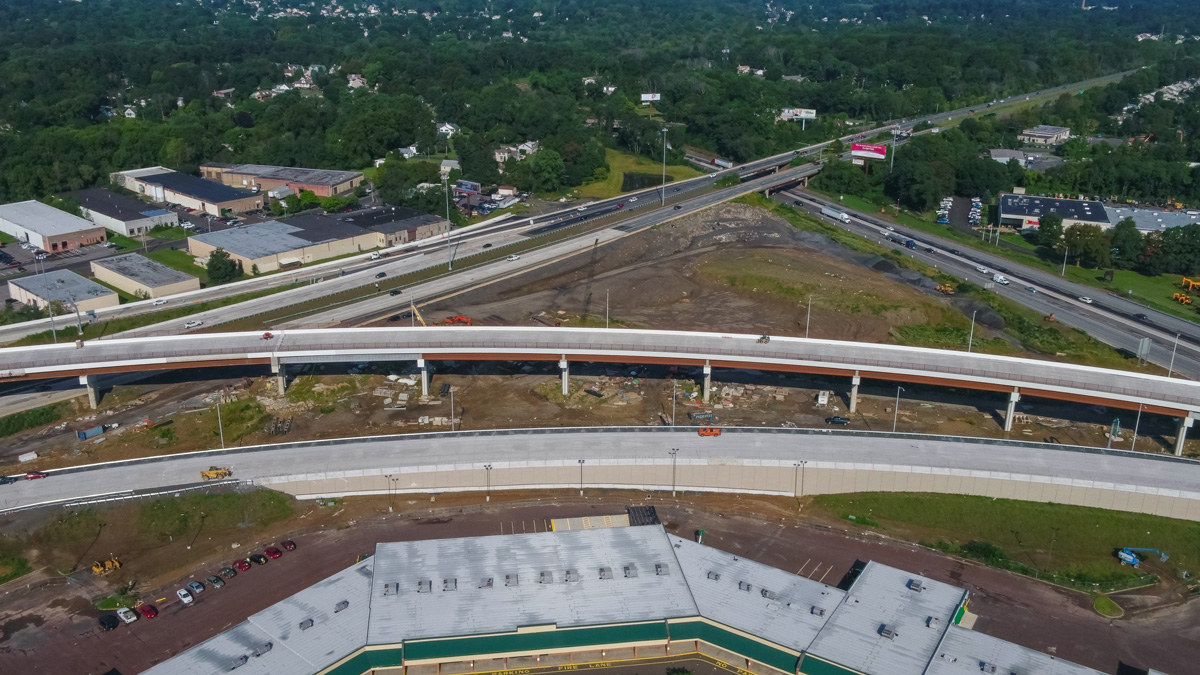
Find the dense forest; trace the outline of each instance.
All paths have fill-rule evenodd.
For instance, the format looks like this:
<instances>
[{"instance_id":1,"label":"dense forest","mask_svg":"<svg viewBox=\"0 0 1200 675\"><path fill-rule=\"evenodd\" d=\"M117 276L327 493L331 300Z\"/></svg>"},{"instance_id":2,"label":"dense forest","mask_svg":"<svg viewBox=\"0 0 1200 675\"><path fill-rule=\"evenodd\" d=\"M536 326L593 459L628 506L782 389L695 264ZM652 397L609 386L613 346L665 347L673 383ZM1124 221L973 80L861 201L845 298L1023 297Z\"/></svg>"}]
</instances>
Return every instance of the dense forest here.
<instances>
[{"instance_id":1,"label":"dense forest","mask_svg":"<svg viewBox=\"0 0 1200 675\"><path fill-rule=\"evenodd\" d=\"M105 182L110 171L157 163L186 171L208 160L361 169L398 148L415 144L423 154L454 150L467 176L486 183L500 176L492 151L498 146L537 139L543 148L504 179L544 191L580 184L603 174L605 146L654 157L665 126L676 162L688 143L740 161L844 133L843 122L897 119L1157 63L1156 78L1198 50L1194 39L1134 40L1137 32L1200 32L1200 19L1187 3L1162 0L1116 11L1077 12L1066 0L1016 0L1004 3L1003 15L987 0L908 0L880 2L764 3L736 0L482 1L340 3L207 0L173 3L155 0L9 1L0 20L0 201L31 198ZM807 128L774 119L781 107L815 107L821 119ZM404 186L428 177L428 165L398 169L389 161L390 181ZM1107 190L1094 175L1048 177L1074 189ZM1198 124L1194 114L1155 118L1146 113L1147 128ZM460 125L452 143L436 134L434 121ZM1192 157L1196 136L1187 135L1186 148L1164 159ZM653 109L638 104L644 91L662 94ZM292 87L259 101L251 94L285 84ZM294 88L306 68L311 72L311 89ZM1083 97L1083 105L1107 111L1107 101ZM1086 115L1078 110L1050 110L1044 117ZM348 75L361 75L366 86L348 89ZM233 88L228 100L212 93ZM738 74L739 65L763 74Z\"/></svg>"}]
</instances>

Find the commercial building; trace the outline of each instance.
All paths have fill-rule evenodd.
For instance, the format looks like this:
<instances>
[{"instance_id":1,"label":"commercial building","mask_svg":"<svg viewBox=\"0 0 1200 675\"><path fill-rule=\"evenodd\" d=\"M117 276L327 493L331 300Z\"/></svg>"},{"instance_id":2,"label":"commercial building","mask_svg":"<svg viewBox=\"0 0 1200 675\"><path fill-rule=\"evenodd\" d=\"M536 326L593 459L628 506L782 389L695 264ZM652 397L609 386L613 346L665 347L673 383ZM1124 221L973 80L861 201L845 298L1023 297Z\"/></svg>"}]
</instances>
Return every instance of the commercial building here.
<instances>
[{"instance_id":1,"label":"commercial building","mask_svg":"<svg viewBox=\"0 0 1200 675\"><path fill-rule=\"evenodd\" d=\"M1061 145L1070 138L1070 128L1047 125L1039 125L1023 131L1017 136L1019 142L1031 145L1051 147Z\"/></svg>"},{"instance_id":2,"label":"commercial building","mask_svg":"<svg viewBox=\"0 0 1200 675\"><path fill-rule=\"evenodd\" d=\"M1078 224L1098 225L1103 228L1109 227L1110 219L1105 207L1100 202L1088 200L1064 199L1012 194L1003 194L999 201L999 221L1001 226L1022 229L1039 227L1041 217L1053 211L1063 218L1063 228Z\"/></svg>"},{"instance_id":3,"label":"commercial building","mask_svg":"<svg viewBox=\"0 0 1200 675\"><path fill-rule=\"evenodd\" d=\"M154 172L152 168L117 173L113 175L114 181L126 188L155 202L177 204L201 213L218 216L262 209L265 197L258 194L187 174L168 170Z\"/></svg>"},{"instance_id":4,"label":"commercial building","mask_svg":"<svg viewBox=\"0 0 1200 675\"><path fill-rule=\"evenodd\" d=\"M247 273L255 267L263 273L329 258L373 249L381 246L382 237L379 233L326 216L306 214L289 218L283 221L272 220L252 225L190 236L188 240L189 253L198 258L206 258L217 249L225 250L234 260L242 263Z\"/></svg>"},{"instance_id":5,"label":"commercial building","mask_svg":"<svg viewBox=\"0 0 1200 675\"><path fill-rule=\"evenodd\" d=\"M28 242L47 252L60 252L107 241L107 235L104 228L90 221L34 200L0 205L0 230L20 241Z\"/></svg>"},{"instance_id":6,"label":"commercial building","mask_svg":"<svg viewBox=\"0 0 1200 675\"><path fill-rule=\"evenodd\" d=\"M390 206L382 206L337 215L337 219L344 223L350 223L379 234L377 246L388 247L444 234L450 232L450 222L441 217L422 213L402 207Z\"/></svg>"},{"instance_id":7,"label":"commercial building","mask_svg":"<svg viewBox=\"0 0 1200 675\"><path fill-rule=\"evenodd\" d=\"M90 262L93 277L98 280L138 297L145 298L155 298L200 289L199 279L174 269L136 253L123 254Z\"/></svg>"},{"instance_id":8,"label":"commercial building","mask_svg":"<svg viewBox=\"0 0 1200 675\"><path fill-rule=\"evenodd\" d=\"M85 218L100 226L128 237L144 235L157 226L177 226L179 222L178 215L171 211L159 208L154 208L144 202L100 188L91 188L70 193L66 195L78 203Z\"/></svg>"},{"instance_id":9,"label":"commercial building","mask_svg":"<svg viewBox=\"0 0 1200 675\"><path fill-rule=\"evenodd\" d=\"M250 164L230 164L208 163L200 166L201 176L228 186L257 191L270 191L285 186L296 194L303 190L310 191L320 197L336 196L352 193L365 179L361 172Z\"/></svg>"},{"instance_id":10,"label":"commercial building","mask_svg":"<svg viewBox=\"0 0 1200 675\"><path fill-rule=\"evenodd\" d=\"M233 628L147 670L148 675L215 675L236 668L239 673L306 675L434 675L475 672L515 672L543 668L559 671L634 664L641 659L707 659L727 670L762 675L965 675L978 672L1029 675L1101 675L1096 671L958 626L965 613L966 590L870 561L844 590L666 533L661 525L634 526L377 544L374 555L254 615Z\"/></svg>"},{"instance_id":11,"label":"commercial building","mask_svg":"<svg viewBox=\"0 0 1200 675\"><path fill-rule=\"evenodd\" d=\"M1165 230L1169 228L1187 225L1200 222L1200 211L1191 210L1187 211L1169 211L1121 206L1107 206L1110 224L1114 226L1121 221L1127 218L1132 218L1138 229L1144 232Z\"/></svg>"},{"instance_id":12,"label":"commercial building","mask_svg":"<svg viewBox=\"0 0 1200 675\"><path fill-rule=\"evenodd\" d=\"M119 297L116 292L69 270L59 269L8 281L10 297L24 304L42 308L51 302L57 301L70 309L85 312L118 305Z\"/></svg>"}]
</instances>

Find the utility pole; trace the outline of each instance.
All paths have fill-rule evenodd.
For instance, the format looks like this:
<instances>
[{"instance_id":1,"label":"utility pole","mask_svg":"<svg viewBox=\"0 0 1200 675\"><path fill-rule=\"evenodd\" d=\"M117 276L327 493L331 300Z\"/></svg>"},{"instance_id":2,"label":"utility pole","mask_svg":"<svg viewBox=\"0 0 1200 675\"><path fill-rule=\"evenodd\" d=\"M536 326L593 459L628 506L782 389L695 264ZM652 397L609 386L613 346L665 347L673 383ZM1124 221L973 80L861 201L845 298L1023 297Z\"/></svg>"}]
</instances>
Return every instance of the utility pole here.
<instances>
[{"instance_id":1,"label":"utility pole","mask_svg":"<svg viewBox=\"0 0 1200 675\"><path fill-rule=\"evenodd\" d=\"M449 202L448 173L443 179L445 191L446 215L446 219L448 222L448 229L452 224L450 219ZM450 232L449 228L446 235L448 258L448 269L452 271L453 269L452 252L451 242L449 236Z\"/></svg>"},{"instance_id":2,"label":"utility pole","mask_svg":"<svg viewBox=\"0 0 1200 675\"><path fill-rule=\"evenodd\" d=\"M898 406L900 398L900 393L905 390L902 386L897 386L897 390L896 399L894 410L893 433L895 433L897 429L898 415Z\"/></svg>"},{"instance_id":3,"label":"utility pole","mask_svg":"<svg viewBox=\"0 0 1200 675\"><path fill-rule=\"evenodd\" d=\"M411 327L415 327L415 307L414 302L412 297L410 295L410 315Z\"/></svg>"},{"instance_id":4,"label":"utility pole","mask_svg":"<svg viewBox=\"0 0 1200 675\"><path fill-rule=\"evenodd\" d=\"M1064 246L1064 255L1061 272L1060 271L1060 276L1065 277L1065 270L1069 248Z\"/></svg>"},{"instance_id":5,"label":"utility pole","mask_svg":"<svg viewBox=\"0 0 1200 675\"><path fill-rule=\"evenodd\" d=\"M1173 347L1172 354L1168 371L1167 376L1169 379L1172 375L1173 371L1173 366L1180 337L1180 333L1177 333Z\"/></svg>"},{"instance_id":6,"label":"utility pole","mask_svg":"<svg viewBox=\"0 0 1200 675\"><path fill-rule=\"evenodd\" d=\"M969 336L968 347L968 353L971 353L972 349L973 337L973 333L977 311L976 309L972 314L971 324Z\"/></svg>"},{"instance_id":7,"label":"utility pole","mask_svg":"<svg viewBox=\"0 0 1200 675\"><path fill-rule=\"evenodd\" d=\"M484 466L486 473L487 484L485 495L485 501L490 502L490 473L493 468L491 464L485 464Z\"/></svg>"},{"instance_id":8,"label":"utility pole","mask_svg":"<svg viewBox=\"0 0 1200 675\"><path fill-rule=\"evenodd\" d=\"M676 466L677 462L676 457L679 450L677 449L671 449L669 453L672 459L672 492L671 490L672 497L676 497Z\"/></svg>"},{"instance_id":9,"label":"utility pole","mask_svg":"<svg viewBox=\"0 0 1200 675\"><path fill-rule=\"evenodd\" d=\"M609 299L610 293L609 289L606 289L606 301L605 324L607 330L609 327Z\"/></svg>"},{"instance_id":10,"label":"utility pole","mask_svg":"<svg viewBox=\"0 0 1200 675\"><path fill-rule=\"evenodd\" d=\"M808 339L809 337L809 331L811 319L811 302L813 296L809 295L808 300L808 306L806 320L806 327L805 338Z\"/></svg>"}]
</instances>

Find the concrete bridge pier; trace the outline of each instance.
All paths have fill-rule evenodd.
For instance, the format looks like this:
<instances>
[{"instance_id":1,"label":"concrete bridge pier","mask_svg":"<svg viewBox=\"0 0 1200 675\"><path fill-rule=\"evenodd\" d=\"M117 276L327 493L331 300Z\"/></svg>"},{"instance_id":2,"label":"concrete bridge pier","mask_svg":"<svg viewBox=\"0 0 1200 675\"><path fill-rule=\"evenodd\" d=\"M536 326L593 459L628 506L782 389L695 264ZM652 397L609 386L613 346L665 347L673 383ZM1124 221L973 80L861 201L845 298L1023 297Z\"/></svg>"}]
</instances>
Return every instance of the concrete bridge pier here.
<instances>
[{"instance_id":1,"label":"concrete bridge pier","mask_svg":"<svg viewBox=\"0 0 1200 675\"><path fill-rule=\"evenodd\" d=\"M417 358L417 366L420 370L421 378L421 394L424 396L430 396L429 368L424 358Z\"/></svg>"},{"instance_id":2,"label":"concrete bridge pier","mask_svg":"<svg viewBox=\"0 0 1200 675\"><path fill-rule=\"evenodd\" d=\"M1004 432L1011 432L1012 429L1016 403L1020 400L1019 387L1014 387L1013 391L1010 393L1006 413L1004 417Z\"/></svg>"},{"instance_id":3,"label":"concrete bridge pier","mask_svg":"<svg viewBox=\"0 0 1200 675\"><path fill-rule=\"evenodd\" d=\"M270 362L272 373L275 373L279 396L286 395L287 383L286 365L280 362L278 358L273 356Z\"/></svg>"},{"instance_id":4,"label":"concrete bridge pier","mask_svg":"<svg viewBox=\"0 0 1200 675\"><path fill-rule=\"evenodd\" d=\"M1177 430L1177 434L1174 452L1175 456L1182 456L1187 437L1187 429L1193 426L1195 419L1189 415L1184 417L1180 418Z\"/></svg>"},{"instance_id":5,"label":"concrete bridge pier","mask_svg":"<svg viewBox=\"0 0 1200 675\"><path fill-rule=\"evenodd\" d=\"M849 397L849 405L848 409L851 414L856 412L859 387L861 382L861 378L857 371L856 371L852 378L852 385Z\"/></svg>"},{"instance_id":6,"label":"concrete bridge pier","mask_svg":"<svg viewBox=\"0 0 1200 675\"><path fill-rule=\"evenodd\" d=\"M703 390L703 395L702 399L705 404L710 402L711 379L712 369L710 363L706 360L703 370L704 377Z\"/></svg>"},{"instance_id":7,"label":"concrete bridge pier","mask_svg":"<svg viewBox=\"0 0 1200 675\"><path fill-rule=\"evenodd\" d=\"M87 389L89 405L92 410L98 408L100 397L100 393L98 385L99 376L94 374L79 376L79 381L81 385L85 385Z\"/></svg>"},{"instance_id":8,"label":"concrete bridge pier","mask_svg":"<svg viewBox=\"0 0 1200 675\"><path fill-rule=\"evenodd\" d=\"M563 355L559 361L559 365L561 372L561 391L563 396L565 397L569 395L569 365L565 355Z\"/></svg>"}]
</instances>

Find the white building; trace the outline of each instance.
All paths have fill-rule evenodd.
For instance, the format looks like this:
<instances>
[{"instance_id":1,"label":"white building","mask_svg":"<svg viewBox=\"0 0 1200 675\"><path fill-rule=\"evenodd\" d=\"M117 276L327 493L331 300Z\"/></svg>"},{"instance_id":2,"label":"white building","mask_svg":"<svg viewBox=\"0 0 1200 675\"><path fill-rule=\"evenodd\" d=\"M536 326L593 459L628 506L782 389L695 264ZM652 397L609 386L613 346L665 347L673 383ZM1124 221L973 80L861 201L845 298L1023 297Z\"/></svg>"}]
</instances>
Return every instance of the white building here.
<instances>
[{"instance_id":1,"label":"white building","mask_svg":"<svg viewBox=\"0 0 1200 675\"><path fill-rule=\"evenodd\" d=\"M37 201L28 201L0 205L0 230L18 240L32 244L47 252L60 252L106 241L107 237L104 227L90 221Z\"/></svg>"}]
</instances>

